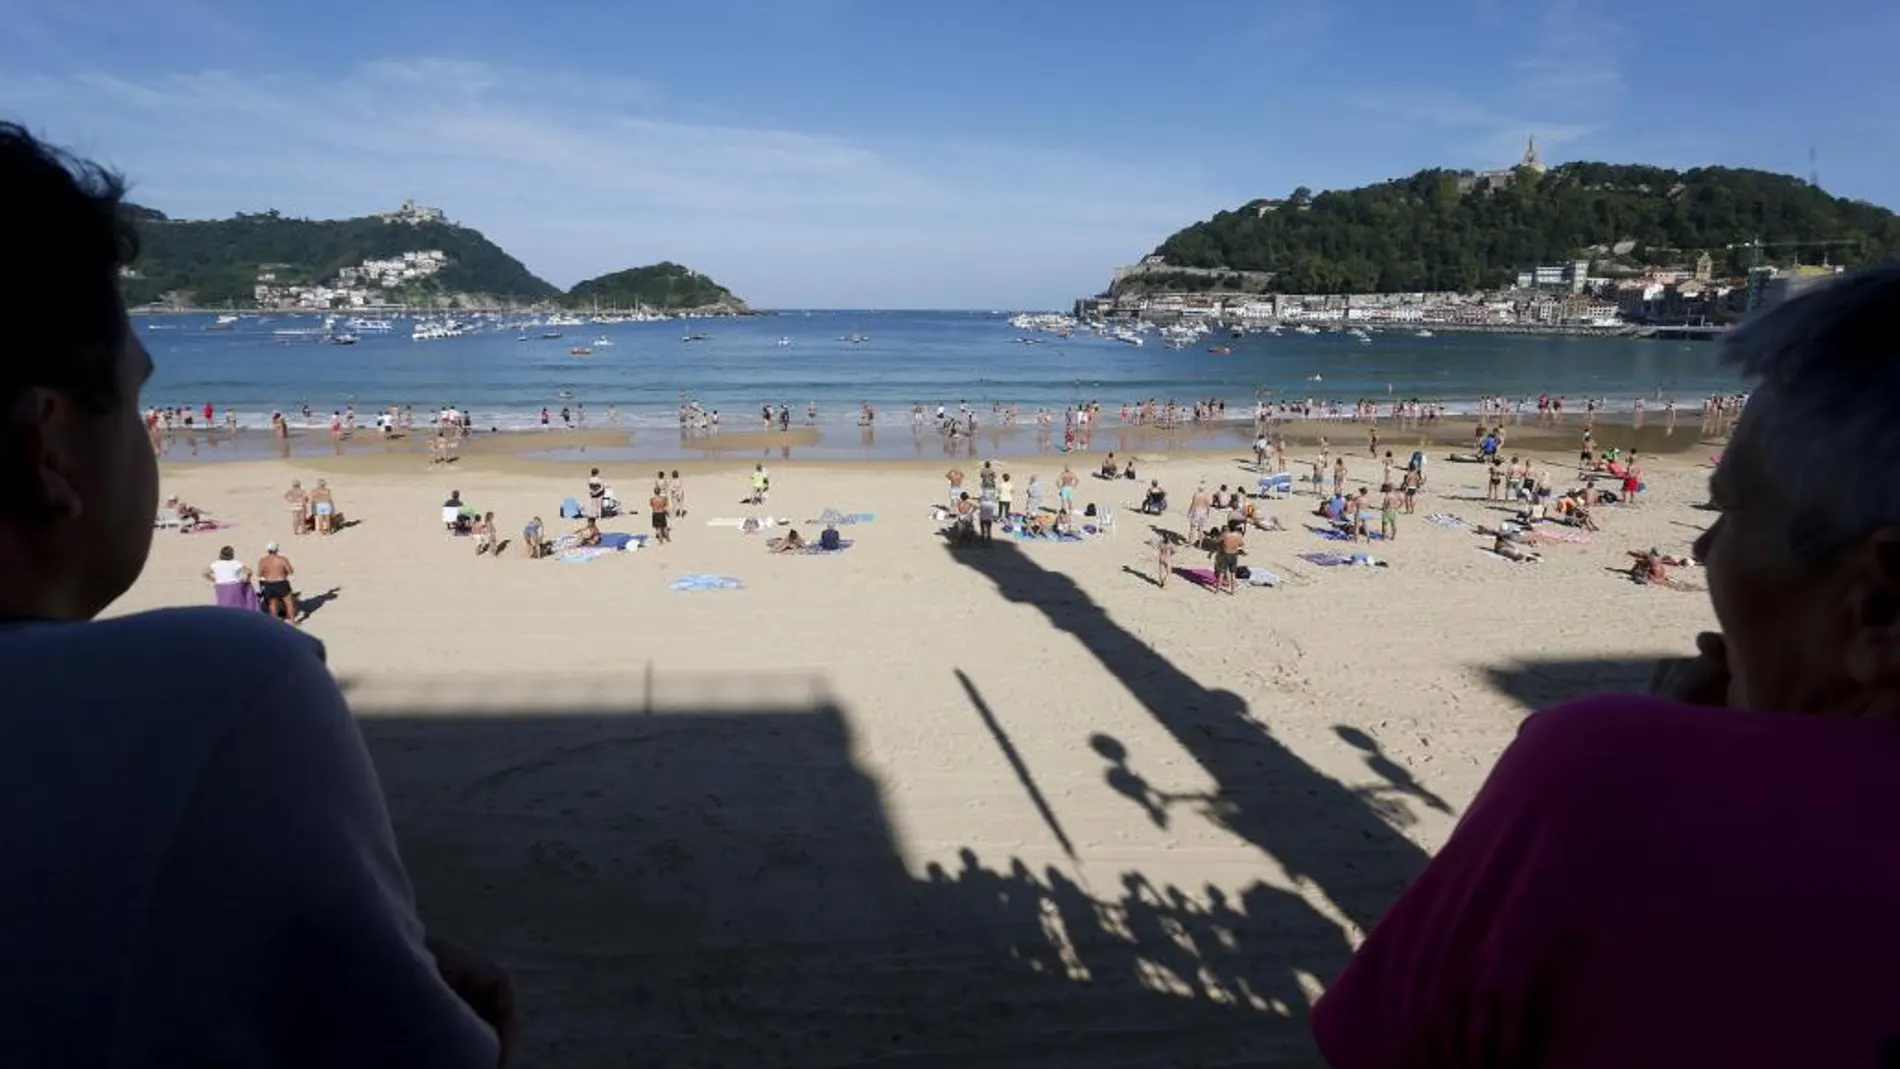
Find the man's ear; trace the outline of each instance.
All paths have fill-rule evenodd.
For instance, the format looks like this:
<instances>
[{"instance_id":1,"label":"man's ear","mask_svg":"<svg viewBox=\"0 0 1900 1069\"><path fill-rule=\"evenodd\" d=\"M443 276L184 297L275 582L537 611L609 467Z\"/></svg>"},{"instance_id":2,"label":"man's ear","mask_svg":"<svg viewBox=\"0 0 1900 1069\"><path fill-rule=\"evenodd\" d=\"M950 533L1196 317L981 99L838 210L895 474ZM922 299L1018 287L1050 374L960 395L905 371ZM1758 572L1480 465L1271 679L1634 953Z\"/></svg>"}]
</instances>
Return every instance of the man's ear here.
<instances>
[{"instance_id":1,"label":"man's ear","mask_svg":"<svg viewBox=\"0 0 1900 1069\"><path fill-rule=\"evenodd\" d=\"M1887 528L1877 532L1850 553L1847 563L1847 607L1851 614L1847 631L1846 668L1851 678L1868 687L1900 686L1900 529Z\"/></svg>"},{"instance_id":2,"label":"man's ear","mask_svg":"<svg viewBox=\"0 0 1900 1069\"><path fill-rule=\"evenodd\" d=\"M76 459L66 445L78 429L71 425L79 415L70 399L57 391L34 387L21 392L0 414L0 432L6 440L0 446L0 491L12 500L29 521L44 522L74 519L84 512L84 502L72 477Z\"/></svg>"}]
</instances>

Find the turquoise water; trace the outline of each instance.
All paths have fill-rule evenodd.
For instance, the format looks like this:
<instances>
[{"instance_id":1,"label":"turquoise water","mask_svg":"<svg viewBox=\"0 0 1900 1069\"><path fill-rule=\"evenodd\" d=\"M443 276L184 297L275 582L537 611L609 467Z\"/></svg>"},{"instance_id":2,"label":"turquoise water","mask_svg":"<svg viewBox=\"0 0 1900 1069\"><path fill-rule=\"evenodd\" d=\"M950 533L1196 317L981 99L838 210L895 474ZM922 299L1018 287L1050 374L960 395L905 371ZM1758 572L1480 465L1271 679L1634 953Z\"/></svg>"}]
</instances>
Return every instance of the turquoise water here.
<instances>
[{"instance_id":1,"label":"turquoise water","mask_svg":"<svg viewBox=\"0 0 1900 1069\"><path fill-rule=\"evenodd\" d=\"M676 431L678 404L689 398L720 412L727 431L756 431L761 404L789 404L802 424L807 404L816 403L825 440L857 451L859 404L875 405L878 429L909 431L911 405L973 405L988 424L993 403L1017 405L1027 423L1036 409L1099 399L1111 424L1123 403L1222 398L1235 419L1248 419L1254 397L1351 401L1360 398L1413 397L1445 401L1457 413L1482 396L1568 395L1573 412L1587 395L1609 399L1612 410L1671 398L1693 412L1703 395L1734 389L1734 380L1713 367L1714 349L1706 343L1536 336L1379 334L1367 345L1348 335L1211 336L1184 350L1169 350L1153 335L1140 347L1091 336L1034 335L1038 344L1023 344L1002 314L925 312L795 312L754 318L561 327L562 338L519 341L514 329L429 341L412 341L407 322L388 335L363 334L354 347L283 341L272 330L314 327L316 317L246 318L232 331L206 331L211 316L152 317L138 324L158 367L145 395L147 404L236 410L244 427L263 427L272 411L284 411L296 427L307 404L318 427L329 412L353 403L363 424L385 405L413 404L419 418L445 404L469 410L477 428L537 428L541 408L586 407L589 427L603 428L611 404L628 432ZM591 356L568 355L572 346L592 346Z\"/></svg>"}]
</instances>

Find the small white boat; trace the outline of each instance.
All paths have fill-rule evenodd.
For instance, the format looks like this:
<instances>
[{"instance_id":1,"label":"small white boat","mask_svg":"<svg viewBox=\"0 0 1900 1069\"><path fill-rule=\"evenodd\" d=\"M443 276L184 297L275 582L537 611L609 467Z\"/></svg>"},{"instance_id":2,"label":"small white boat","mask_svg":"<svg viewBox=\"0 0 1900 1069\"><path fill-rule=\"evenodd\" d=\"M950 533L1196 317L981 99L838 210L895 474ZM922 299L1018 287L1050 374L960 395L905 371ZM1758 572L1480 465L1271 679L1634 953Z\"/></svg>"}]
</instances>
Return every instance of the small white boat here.
<instances>
[{"instance_id":1,"label":"small white boat","mask_svg":"<svg viewBox=\"0 0 1900 1069\"><path fill-rule=\"evenodd\" d=\"M1415 336L1421 338L1430 338L1435 337L1434 333L1430 330L1426 329L1421 329L1416 332Z\"/></svg>"}]
</instances>

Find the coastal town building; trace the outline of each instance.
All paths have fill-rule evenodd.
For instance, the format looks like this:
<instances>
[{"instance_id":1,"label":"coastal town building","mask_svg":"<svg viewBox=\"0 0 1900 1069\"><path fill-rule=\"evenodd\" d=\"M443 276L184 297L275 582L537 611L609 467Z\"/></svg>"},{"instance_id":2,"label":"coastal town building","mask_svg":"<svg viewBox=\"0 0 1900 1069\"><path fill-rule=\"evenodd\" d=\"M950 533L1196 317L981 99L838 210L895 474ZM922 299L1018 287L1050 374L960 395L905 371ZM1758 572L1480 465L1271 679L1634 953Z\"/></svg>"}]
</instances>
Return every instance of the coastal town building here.
<instances>
[{"instance_id":1,"label":"coastal town building","mask_svg":"<svg viewBox=\"0 0 1900 1069\"><path fill-rule=\"evenodd\" d=\"M1538 155L1535 134L1529 136L1524 156L1515 166L1503 169L1482 171L1462 176L1458 179L1458 190L1462 195L1474 192L1489 193L1509 188L1515 180L1520 169L1536 174L1542 174L1548 169Z\"/></svg>"},{"instance_id":2,"label":"coastal town building","mask_svg":"<svg viewBox=\"0 0 1900 1069\"><path fill-rule=\"evenodd\" d=\"M432 224L443 224L447 222L446 215L441 209L417 203L412 199L407 199L397 210L377 214L375 217L387 223L395 223L413 225Z\"/></svg>"},{"instance_id":3,"label":"coastal town building","mask_svg":"<svg viewBox=\"0 0 1900 1069\"><path fill-rule=\"evenodd\" d=\"M448 258L442 250L408 250L397 256L383 259L366 259L357 265L341 268L335 278L319 285L279 283L278 265L264 265L255 276L253 295L259 309L317 309L377 307L389 303L390 291L431 278L448 266Z\"/></svg>"}]
</instances>

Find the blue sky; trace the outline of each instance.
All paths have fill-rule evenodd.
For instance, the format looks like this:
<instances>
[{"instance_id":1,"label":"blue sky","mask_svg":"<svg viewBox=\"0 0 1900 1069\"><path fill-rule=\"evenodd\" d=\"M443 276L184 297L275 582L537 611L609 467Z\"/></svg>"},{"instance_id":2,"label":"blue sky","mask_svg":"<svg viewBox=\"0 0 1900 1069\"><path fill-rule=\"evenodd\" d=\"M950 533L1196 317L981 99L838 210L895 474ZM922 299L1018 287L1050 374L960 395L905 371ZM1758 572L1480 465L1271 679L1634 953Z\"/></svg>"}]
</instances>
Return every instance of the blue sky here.
<instances>
[{"instance_id":1,"label":"blue sky","mask_svg":"<svg viewBox=\"0 0 1900 1069\"><path fill-rule=\"evenodd\" d=\"M689 4L410 0L243 4L222 0L0 0L0 113L129 172L139 200L179 217L268 209L316 217L364 215L413 196L484 232L556 284L667 258L696 266L762 307L1057 307L1091 291L1180 226L1261 195L1364 184L1431 166L1482 167L1512 163L1535 132L1548 160L1591 159L1684 166L1721 162L1805 174L1812 145L1830 191L1900 206L1900 84L1885 76L1900 40L1900 5L1838 2L1547 0L1131 2L1124 0L702 0Z\"/></svg>"}]
</instances>

